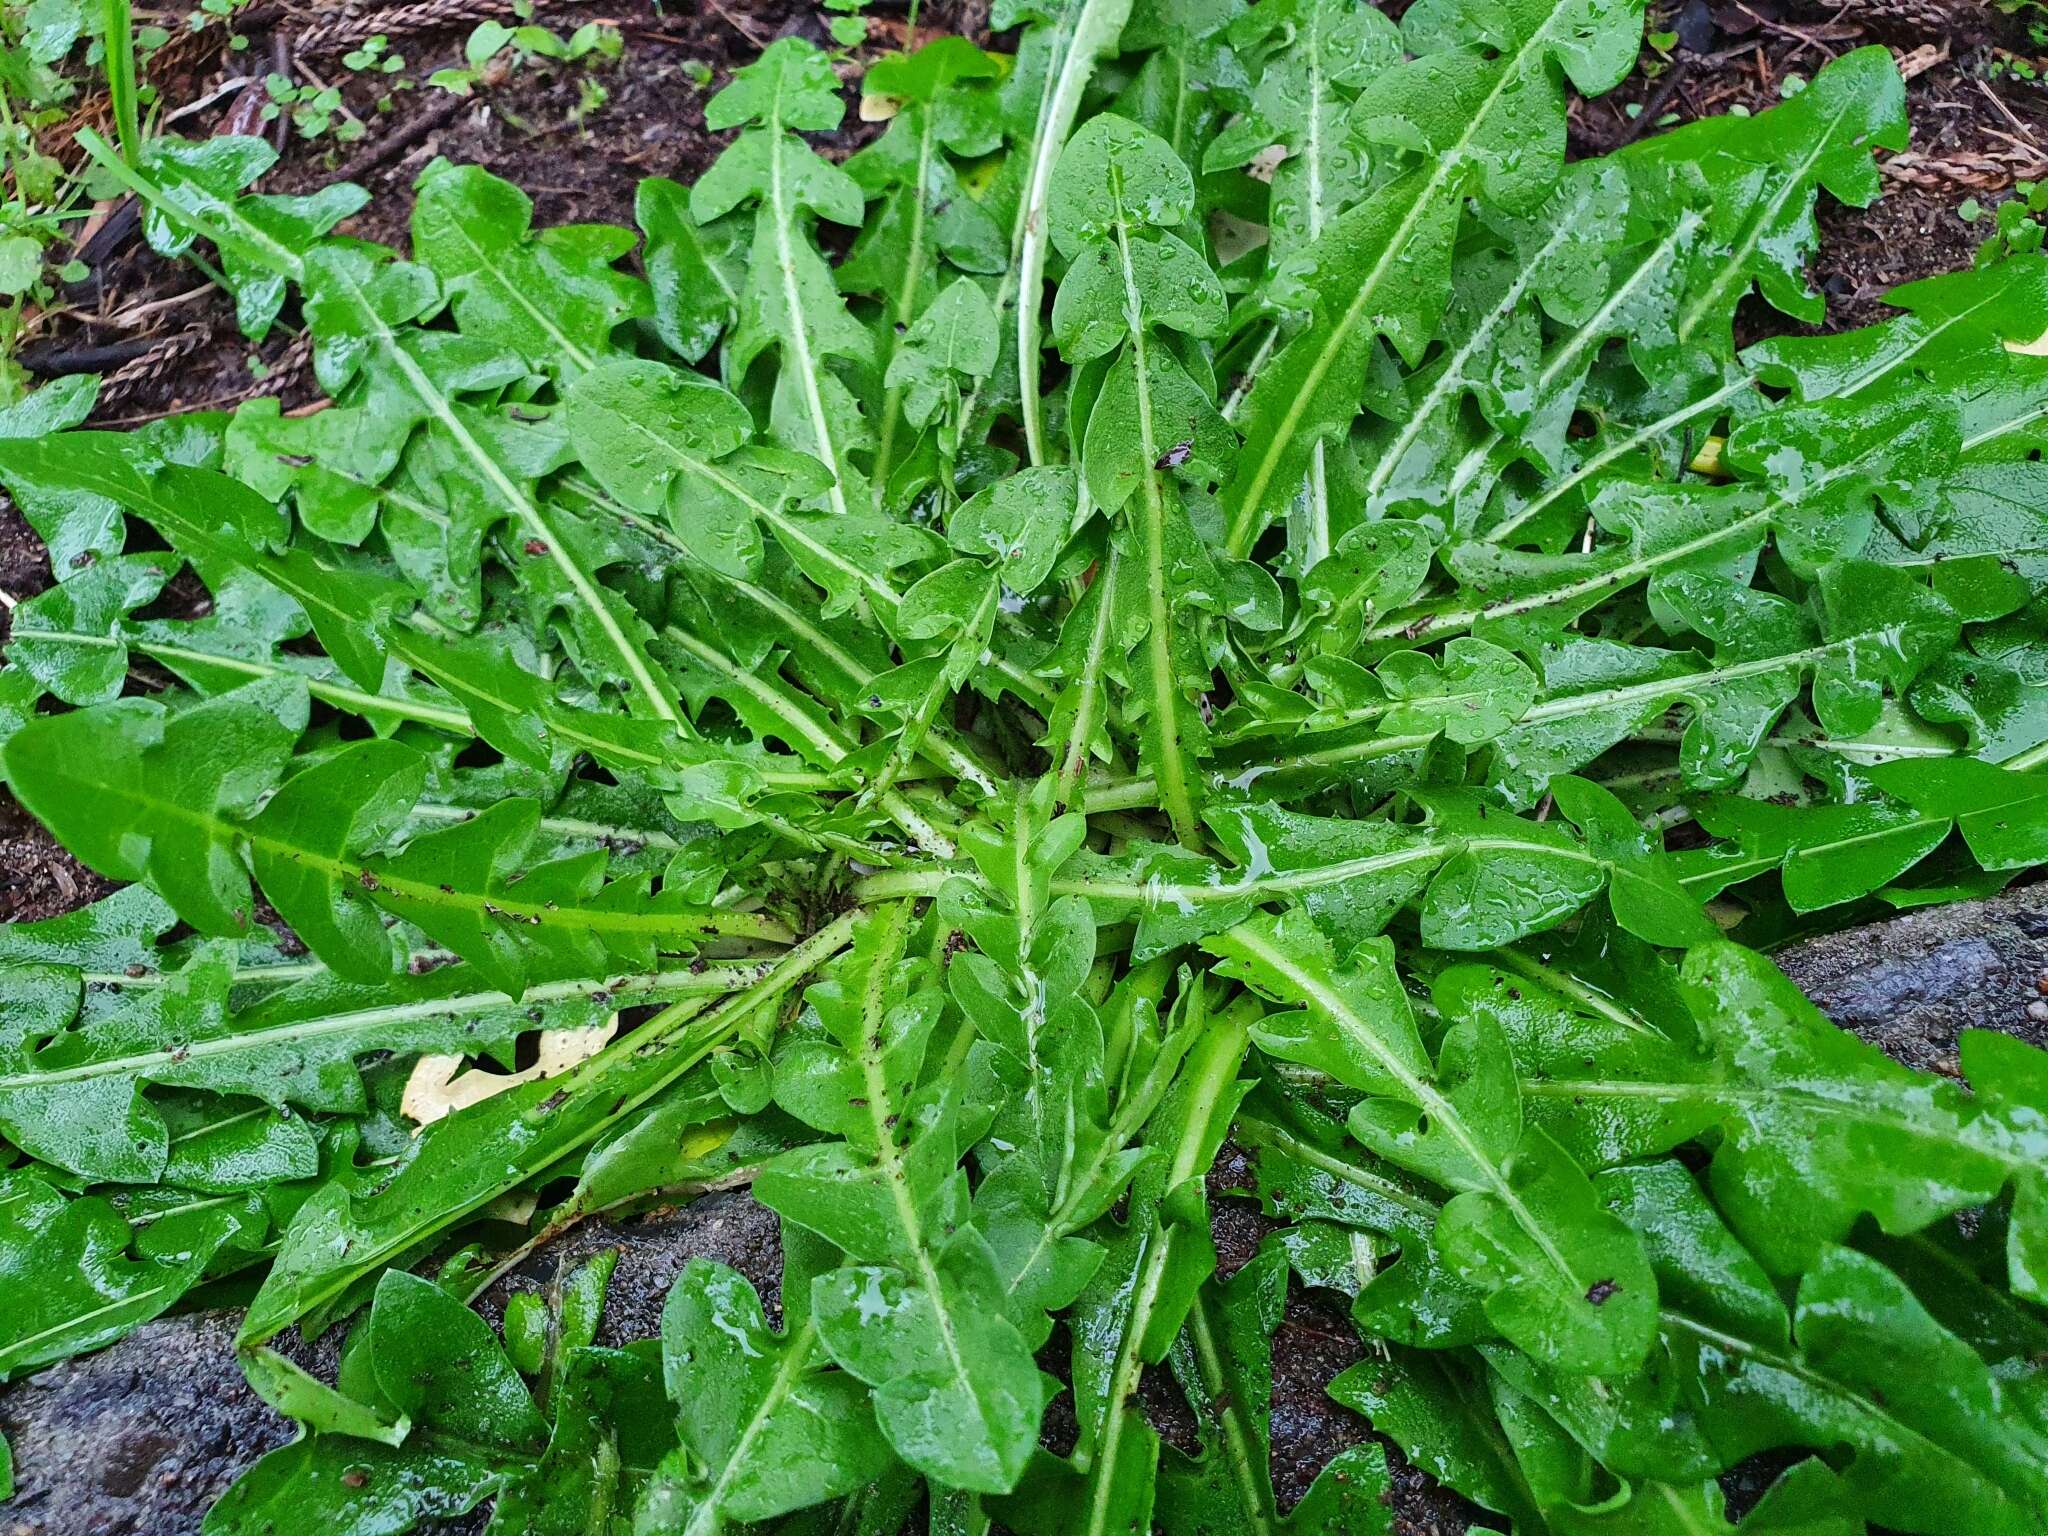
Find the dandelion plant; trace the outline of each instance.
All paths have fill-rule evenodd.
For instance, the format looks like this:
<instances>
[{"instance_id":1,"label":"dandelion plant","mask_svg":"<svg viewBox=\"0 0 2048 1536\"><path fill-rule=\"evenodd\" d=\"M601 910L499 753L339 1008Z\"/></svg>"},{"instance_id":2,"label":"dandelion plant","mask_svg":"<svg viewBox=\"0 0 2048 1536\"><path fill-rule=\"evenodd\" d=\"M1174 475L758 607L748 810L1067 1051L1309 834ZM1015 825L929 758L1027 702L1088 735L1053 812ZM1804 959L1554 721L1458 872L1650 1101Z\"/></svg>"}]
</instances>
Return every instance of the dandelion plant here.
<instances>
[{"instance_id":1,"label":"dandelion plant","mask_svg":"<svg viewBox=\"0 0 2048 1536\"><path fill-rule=\"evenodd\" d=\"M1825 313L1805 277L1819 198L1867 205L1906 130L1902 81L1883 49L1847 53L1782 104L1567 161L1566 101L1615 87L1637 58L1642 7L1619 0L1416 0L1397 24L1351 0L1185 5L999 4L1008 53L942 37L868 75L888 128L848 159L824 152L846 106L833 61L801 38L775 41L708 105L727 147L695 183L644 182L637 228L537 228L523 192L474 166L426 169L405 253L337 233L363 194L252 192L273 156L250 139L155 140L123 171L166 255L208 245L252 335L290 309L311 335L324 409L251 404L120 433L85 430L91 386L55 383L0 418L0 480L52 549L58 584L15 608L0 677L0 771L19 800L119 892L72 916L0 931L0 1376L90 1350L179 1301L237 1297L249 1379L304 1432L247 1471L206 1529L394 1532L495 1499L492 1531L1370 1534L1392 1528L1386 1452L1366 1441L1284 1508L1267 1458L1274 1330L1291 1286L1335 1293L1367 1351L1329 1390L1487 1520L1526 1534L1731 1532L1719 1477L1765 1453L1774 1479L1741 1531L2037 1533L2048 1527L2046 1058L2002 1034L1966 1032L1952 1078L1911 1071L1825 1021L1757 949L1876 910L1989 892L2048 859L2048 362L2048 257L2024 254L1894 291L1895 318L1859 331L1789 334ZM549 1237L716 1184L742 1184L782 1222L780 1294L702 1258L676 1276L657 1341L597 1347L594 1272L496 1334L463 1304ZM595 1049L418 1128L400 1094L422 1056L510 1065L535 1031L592 1031ZM1251 1263L1223 1274L1210 1220L1221 1201L1255 1201L1270 1235ZM344 1327L339 1380L307 1376L275 1344ZM1182 1396L1196 1440L1164 1444L1147 1403ZM158 602L184 570L209 603Z\"/></svg>"}]
</instances>

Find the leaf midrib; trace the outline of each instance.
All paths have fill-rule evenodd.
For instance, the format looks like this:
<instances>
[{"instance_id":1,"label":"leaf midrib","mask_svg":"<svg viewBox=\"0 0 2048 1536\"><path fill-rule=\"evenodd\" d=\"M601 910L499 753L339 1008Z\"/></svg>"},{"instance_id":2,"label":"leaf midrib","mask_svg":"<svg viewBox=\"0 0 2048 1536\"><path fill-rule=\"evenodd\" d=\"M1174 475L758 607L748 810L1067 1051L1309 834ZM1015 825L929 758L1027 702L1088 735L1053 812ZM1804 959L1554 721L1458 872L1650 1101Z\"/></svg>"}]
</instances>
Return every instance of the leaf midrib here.
<instances>
[{"instance_id":1,"label":"leaf midrib","mask_svg":"<svg viewBox=\"0 0 2048 1536\"><path fill-rule=\"evenodd\" d=\"M74 772L69 777L95 794L126 804L147 816L178 822L202 831L216 844L244 843L284 861L312 869L337 886L352 885L390 892L416 905L509 916L529 926L568 926L592 932L679 937L688 934L775 939L788 933L775 921L753 914L693 908L657 913L526 902L504 893L450 891L444 883L419 880L301 846L214 813L144 793L121 782L107 782Z\"/></svg>"},{"instance_id":2,"label":"leaf midrib","mask_svg":"<svg viewBox=\"0 0 2048 1536\"><path fill-rule=\"evenodd\" d=\"M1661 1308L1658 1315L1664 1327L1684 1331L1709 1344L1765 1368L1782 1372L1850 1406L1860 1416L1883 1426L1887 1433L1918 1445L1924 1454L1966 1467L2004 1502L2013 1502L2013 1494L1978 1465L1902 1419L1867 1392L1835 1378L1810 1363L1803 1353L1791 1353L1763 1346L1669 1308Z\"/></svg>"},{"instance_id":3,"label":"leaf midrib","mask_svg":"<svg viewBox=\"0 0 2048 1536\"><path fill-rule=\"evenodd\" d=\"M1400 1086L1410 1103L1456 1143L1479 1182L1478 1188L1499 1203L1576 1294L1584 1295L1592 1283L1581 1275L1484 1148L1458 1108L1431 1083L1412 1071L1343 1000L1248 924L1233 931L1232 938L1273 971L1285 977L1313 1007L1320 1009L1332 1024L1367 1049L1388 1079Z\"/></svg>"},{"instance_id":4,"label":"leaf midrib","mask_svg":"<svg viewBox=\"0 0 2048 1536\"><path fill-rule=\"evenodd\" d=\"M474 238L466 224L460 219L447 220L443 227L467 248L475 260L473 271L485 272L502 298L521 312L555 344L578 371L586 371L595 364L589 352L575 342L513 282L506 278L492 258Z\"/></svg>"},{"instance_id":5,"label":"leaf midrib","mask_svg":"<svg viewBox=\"0 0 2048 1536\"><path fill-rule=\"evenodd\" d=\"M1519 79L1528 60L1550 42L1550 31L1567 9L1564 0L1553 0L1551 11L1512 55L1503 57L1494 82L1454 144L1435 152L1428 175L1358 290L1314 358L1300 388L1269 439L1227 535L1226 548L1234 557L1243 558L1248 552L1265 497L1284 453L1294 440L1306 410L1386 276L1397 263L1425 209L1432 206L1438 193L1466 170L1466 152L1510 82Z\"/></svg>"},{"instance_id":6,"label":"leaf midrib","mask_svg":"<svg viewBox=\"0 0 2048 1536\"><path fill-rule=\"evenodd\" d=\"M1144 309L1131 248L1129 223L1120 171L1112 161L1110 176L1115 212L1115 232L1126 319L1126 346L1133 372L1140 457L1143 518L1140 528L1145 574L1147 680L1150 686L1149 714L1157 766L1155 774L1167 814L1183 843L1198 848L1202 845L1179 724L1186 708L1173 655L1172 616L1165 563L1166 511L1157 444L1153 429L1150 370Z\"/></svg>"},{"instance_id":7,"label":"leaf midrib","mask_svg":"<svg viewBox=\"0 0 2048 1536\"><path fill-rule=\"evenodd\" d=\"M769 135L770 190L766 202L789 329L784 339L795 354L789 363L798 378L815 438L833 478L827 494L833 513L844 517L848 509L841 480L839 444L831 432L818 382L819 363L814 352L795 272L793 210L786 199L784 162L788 136L781 119L781 100L777 95L764 131Z\"/></svg>"},{"instance_id":8,"label":"leaf midrib","mask_svg":"<svg viewBox=\"0 0 2048 1536\"><path fill-rule=\"evenodd\" d=\"M525 1178L566 1158L622 1115L639 1108L701 1061L751 1013L846 946L854 924L854 914L844 914L776 960L772 968L746 990L729 995L701 1020L704 1026L688 1051L614 1106L612 1118L596 1120L586 1131L519 1172ZM248 1321L278 1273L274 1268L245 1317L237 1348L259 1344L342 1293L359 1278L401 1254L426 1235L483 1207L507 1186L498 1187L449 1211L425 1206L364 1253L351 1253L347 1263L307 1277L294 1275L295 1301L289 1316L282 1317L259 1338L248 1335ZM689 999L673 1004L642 1027L620 1037L564 1077L557 1092L571 1095L625 1060L659 1055L668 1044L671 1031L698 1018ZM345 1197L343 1209L353 1217L353 1197Z\"/></svg>"},{"instance_id":9,"label":"leaf midrib","mask_svg":"<svg viewBox=\"0 0 2048 1536\"><path fill-rule=\"evenodd\" d=\"M145 1075L154 1070L250 1051L259 1052L321 1039L370 1031L383 1026L591 998L600 993L616 997L718 994L738 989L759 976L759 966L666 970L609 979L591 978L536 984L517 997L491 990L334 1013L257 1030L246 1030L161 1050L141 1052L64 1067L0 1075L0 1093L105 1078Z\"/></svg>"},{"instance_id":10,"label":"leaf midrib","mask_svg":"<svg viewBox=\"0 0 2048 1536\"><path fill-rule=\"evenodd\" d=\"M538 503L521 492L458 417L451 403L399 343L398 335L375 309L353 277L336 267L335 278L346 290L359 321L367 322L368 336L402 376L416 399L450 437L514 517L546 550L546 557L555 566L606 639L623 671L658 719L680 726L682 717L655 678L644 655L630 642L594 577L578 564Z\"/></svg>"}]
</instances>

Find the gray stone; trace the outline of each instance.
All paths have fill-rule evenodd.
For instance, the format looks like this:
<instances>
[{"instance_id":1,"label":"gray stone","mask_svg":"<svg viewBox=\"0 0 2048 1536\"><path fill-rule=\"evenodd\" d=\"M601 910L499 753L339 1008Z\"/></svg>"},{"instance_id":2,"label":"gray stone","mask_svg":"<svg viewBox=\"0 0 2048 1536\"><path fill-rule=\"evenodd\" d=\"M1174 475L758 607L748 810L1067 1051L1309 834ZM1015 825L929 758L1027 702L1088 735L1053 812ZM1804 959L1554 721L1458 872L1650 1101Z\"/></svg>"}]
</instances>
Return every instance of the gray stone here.
<instances>
[{"instance_id":1,"label":"gray stone","mask_svg":"<svg viewBox=\"0 0 2048 1536\"><path fill-rule=\"evenodd\" d=\"M256 1457L291 1438L291 1424L268 1408L246 1384L232 1352L238 1314L218 1310L163 1318L144 1325L105 1350L52 1367L0 1390L0 1423L14 1452L17 1493L0 1511L0 1536L189 1536L199 1530L206 1509ZM779 1296L780 1262L776 1218L744 1194L725 1193L631 1223L575 1230L542 1248L492 1286L479 1301L479 1310L496 1325L513 1290L536 1290L608 1247L619 1251L598 1341L610 1345L657 1336L662 1302L684 1262L702 1254L743 1271L771 1302ZM341 1329L307 1345L287 1334L276 1343L309 1369L332 1380ZM482 1515L442 1529L453 1532L482 1529Z\"/></svg>"},{"instance_id":2,"label":"gray stone","mask_svg":"<svg viewBox=\"0 0 2048 1536\"><path fill-rule=\"evenodd\" d=\"M1961 1029L1976 1027L2004 1031L2038 1046L2048 1045L2048 911L2048 884L2038 884L1985 901L1913 911L1887 921L1805 941L1774 956L1778 964L1831 1018L1910 1066L1951 1075L1956 1071L1956 1042Z\"/></svg>"}]
</instances>

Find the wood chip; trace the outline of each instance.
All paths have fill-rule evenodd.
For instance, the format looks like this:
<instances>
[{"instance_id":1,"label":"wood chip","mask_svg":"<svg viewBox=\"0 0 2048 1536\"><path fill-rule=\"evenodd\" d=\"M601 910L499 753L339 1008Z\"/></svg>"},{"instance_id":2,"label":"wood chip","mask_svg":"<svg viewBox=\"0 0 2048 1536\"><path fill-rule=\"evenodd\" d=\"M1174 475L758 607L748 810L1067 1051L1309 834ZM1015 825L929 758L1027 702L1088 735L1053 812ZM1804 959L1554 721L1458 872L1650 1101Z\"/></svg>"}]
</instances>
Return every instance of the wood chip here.
<instances>
[{"instance_id":1,"label":"wood chip","mask_svg":"<svg viewBox=\"0 0 2048 1536\"><path fill-rule=\"evenodd\" d=\"M1939 44L1924 43L1908 52L1895 51L1900 74L1907 80L1911 80L1949 59L1950 55L1948 44L1945 40Z\"/></svg>"}]
</instances>

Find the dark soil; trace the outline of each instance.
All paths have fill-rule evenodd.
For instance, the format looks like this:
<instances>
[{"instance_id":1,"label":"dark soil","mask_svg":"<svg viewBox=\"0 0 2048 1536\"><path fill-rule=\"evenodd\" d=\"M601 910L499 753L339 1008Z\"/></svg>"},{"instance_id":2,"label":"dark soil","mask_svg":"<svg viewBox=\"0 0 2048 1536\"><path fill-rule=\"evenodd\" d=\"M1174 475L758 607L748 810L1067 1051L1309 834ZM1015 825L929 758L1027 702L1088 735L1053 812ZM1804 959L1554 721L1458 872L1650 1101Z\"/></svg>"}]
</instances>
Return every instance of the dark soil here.
<instances>
[{"instance_id":1,"label":"dark soil","mask_svg":"<svg viewBox=\"0 0 2048 1536\"><path fill-rule=\"evenodd\" d=\"M687 9L634 0L602 8L625 34L625 57L612 64L535 62L464 100L419 83L434 69L460 63L461 42L476 21L506 9L498 0L442 0L399 6L354 1L346 5L256 5L238 25L248 45L236 51L184 40L164 50L157 86L168 102L209 100L231 82L284 64L301 80L337 85L367 134L352 145L277 133L285 154L261 190L298 193L340 178L358 181L376 195L343 233L404 246L414 177L436 155L483 165L528 190L540 225L593 221L630 224L634 184L649 174L691 180L723 144L701 126L704 101L769 40L793 33L824 41L822 13L799 0L728 0ZM1597 154L1668 125L1741 108L1760 111L1836 55L1873 42L1891 46L1908 74L1913 145L1886 163L1886 196L1871 210L1822 203L1823 245L1812 276L1830 300L1829 326L1861 324L1882 316L1881 293L1898 282L1965 265L1980 235L1955 212L1967 197L1992 205L2019 179L2048 178L2048 90L2020 72L2043 64L2021 21L1977 0L1654 0L1650 32L1676 35L1666 54L1645 46L1645 68L1608 97L1573 107L1573 153ZM158 259L116 218L87 245L96 270L26 348L26 360L41 373L68 372L83 350L155 340L156 350L113 369L105 381L99 424L108 426L275 393L298 405L315 398L306 357L288 324L254 347L235 331L231 304L192 269ZM187 135L249 128L261 87L234 88L174 127ZM987 43L987 0L938 0L921 8L920 37L951 30ZM350 72L340 55L378 31L407 62L398 77ZM873 50L902 42L901 0L884 0L871 17ZM556 2L537 15L564 33L594 13L589 4ZM607 91L602 108L576 116L586 80ZM837 148L848 149L874 131L851 114ZM6 536L0 532L0 572L7 572Z\"/></svg>"},{"instance_id":2,"label":"dark soil","mask_svg":"<svg viewBox=\"0 0 2048 1536\"><path fill-rule=\"evenodd\" d=\"M1892 50L1906 76L1911 145L1883 162L1885 194L1869 209L1846 208L1823 195L1820 204L1821 243L1811 277L1828 302L1827 330L1864 325L1885 318L1884 292L1902 282L1967 266L1990 221L1966 223L1956 210L1973 196L1987 209L2008 195L2015 181L2048 179L2048 93L2039 78L2043 46L2031 40L2019 19L1974 0L1655 0L1648 31L1677 35L1666 55L1645 46L1645 67L1609 96L1573 108L1573 149L1580 154L1601 153L1663 128L1743 108L1759 111L1778 102L1789 80L1810 78L1826 62L1858 47L1881 43ZM1744 317L1750 337L1798 328L1754 300L1754 311Z\"/></svg>"},{"instance_id":3,"label":"dark soil","mask_svg":"<svg viewBox=\"0 0 2048 1536\"><path fill-rule=\"evenodd\" d=\"M367 131L352 144L270 131L285 153L259 190L298 194L338 180L356 181L374 197L339 233L405 247L415 178L436 156L479 165L516 182L533 198L538 226L596 222L632 225L634 187L648 175L694 180L726 141L703 128L704 102L768 42L792 33L829 46L821 10L794 0L744 0L686 8L639 0L596 8L583 0L540 5L534 18L565 36L596 15L618 23L626 41L622 59L592 63L535 60L464 98L423 83L437 69L461 65L462 43L477 21L507 14L505 0L436 0L430 5L259 6L237 25L249 45L189 65L189 83L158 82L169 98L204 99L234 78L275 68L279 49L298 81L341 86L344 103ZM317 399L306 354L287 323L253 347L235 329L232 303L195 271L163 262L131 233L75 295L81 306L27 352L29 362L60 373L77 350L136 337L130 317L139 304L177 300L150 319L160 325L161 349L108 375L97 424L122 425L173 411L228 406L257 394L279 394L289 406ZM250 105L261 106L261 83L230 92L207 112L173 125L188 136L228 129L248 132ZM986 0L942 0L921 6L919 36L964 29L986 43ZM407 65L397 76L350 72L340 60L346 51L379 32ZM904 22L885 2L870 19L872 43L856 59L902 42ZM877 130L849 111L847 129L823 140L827 150L848 151ZM603 106L578 117L586 82L607 93Z\"/></svg>"},{"instance_id":4,"label":"dark soil","mask_svg":"<svg viewBox=\"0 0 2048 1536\"><path fill-rule=\"evenodd\" d=\"M0 921L25 920L61 914L83 906L112 890L112 883L84 867L54 843L47 833L5 793L0 791Z\"/></svg>"}]
</instances>

